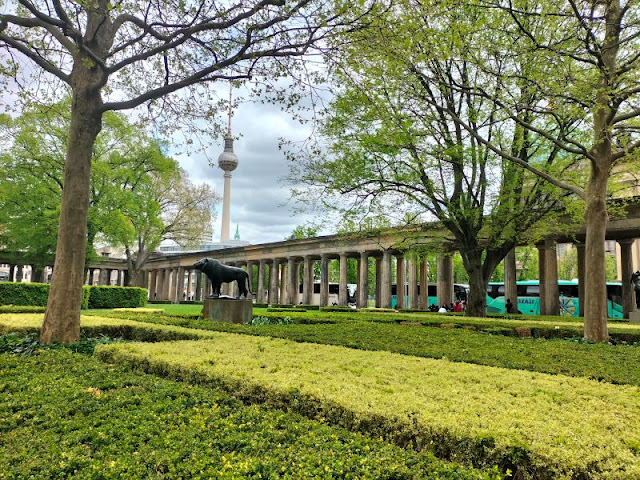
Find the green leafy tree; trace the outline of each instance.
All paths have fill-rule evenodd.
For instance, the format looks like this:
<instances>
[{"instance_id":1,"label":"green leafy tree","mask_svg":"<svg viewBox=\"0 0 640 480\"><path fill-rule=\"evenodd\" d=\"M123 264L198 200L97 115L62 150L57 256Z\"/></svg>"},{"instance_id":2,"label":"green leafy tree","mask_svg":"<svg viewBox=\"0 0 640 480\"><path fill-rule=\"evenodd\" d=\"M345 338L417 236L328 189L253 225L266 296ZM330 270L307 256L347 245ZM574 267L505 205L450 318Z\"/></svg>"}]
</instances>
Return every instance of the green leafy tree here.
<instances>
[{"instance_id":1,"label":"green leafy tree","mask_svg":"<svg viewBox=\"0 0 640 480\"><path fill-rule=\"evenodd\" d=\"M326 115L321 131L332 141L328 154L319 154L322 149L313 150L305 160L293 166L292 177L303 182L305 188L297 191L299 198L340 210L343 218L369 218L383 215L400 227L411 218L414 230L423 236L427 231L422 222L436 219L447 232L433 243L448 243L460 252L471 290L467 309L469 315L484 316L486 309L486 287L494 269L514 246L544 226L538 221L553 212L563 211L558 191L539 178L503 159L485 144L495 142L507 149L524 163L533 163L552 170L566 163L558 151L533 132L514 121L496 116L496 110L470 92L474 84L485 77L483 70L466 59L465 52L472 48L488 48L481 27L487 20L481 11L462 8L438 8L434 5L407 1L397 3L392 10L377 12L370 28L348 33L349 43L332 62L333 82L341 87ZM522 104L534 103L536 91L515 92ZM555 133L559 135L572 126L570 121ZM310 199L308 185L319 194ZM520 108L519 115L534 116ZM473 130L474 136L468 133L463 124Z\"/></svg>"},{"instance_id":2,"label":"green leafy tree","mask_svg":"<svg viewBox=\"0 0 640 480\"><path fill-rule=\"evenodd\" d=\"M5 79L11 74L25 90L43 96L60 90L71 94L71 120L68 137L54 272L41 335L41 342L72 342L80 337L80 308L90 197L90 176L93 151L106 112L127 110L146 105L150 119L168 111L167 125L175 124L176 117L185 120L196 113L209 124L221 104L212 86L218 81L249 79L277 87L279 78L304 72L296 60L304 56L337 25L343 25L341 17L347 9L333 2L302 0L254 0L237 3L167 1L153 4L146 2L95 0L18 0L0 12L0 41Z\"/></svg>"},{"instance_id":3,"label":"green leafy tree","mask_svg":"<svg viewBox=\"0 0 640 480\"><path fill-rule=\"evenodd\" d=\"M6 117L0 128L4 150L0 158L0 167L4 174L0 180L3 200L0 204L4 226L1 239L4 248L23 251L33 256L51 259L56 251L56 234L64 181L64 166L70 120L70 100L66 99L58 103L49 105L32 104L16 119ZM104 127L96 142L92 158L93 165L87 223L87 248L89 262L95 255L95 237L123 228L122 221L116 221L127 204L135 204L144 179L155 173L176 171L177 167L174 161L161 155L157 143L151 140L139 126L131 124L121 115L110 113L104 117Z\"/></svg>"},{"instance_id":4,"label":"green leafy tree","mask_svg":"<svg viewBox=\"0 0 640 480\"><path fill-rule=\"evenodd\" d=\"M480 66L489 78L483 82L476 82L471 88L474 95L487 101L496 111L497 117L509 117L520 126L537 134L555 148L571 155L574 161L570 167L552 172L540 170L536 164L523 162L506 149L492 143L492 148L496 153L573 194L583 202L582 214L586 225L585 268L585 338L592 341L608 340L607 317L605 235L609 218L607 201L613 189L609 180L614 172L621 174L630 165L637 164L640 137L638 133L640 90L636 82L640 71L640 15L635 1L606 0L596 2L543 0L526 3L496 0L482 3L464 2L465 8L478 9L489 14L492 20L483 26L483 34L491 46L487 53L483 50L469 50L469 56L474 64ZM537 91L536 100L522 104L517 91ZM578 127L557 135L568 117L574 119ZM521 68L522 56L536 59L525 69ZM461 91L470 91L467 86L451 81ZM467 124L467 129L473 136L474 128ZM474 137L486 145L486 140Z\"/></svg>"},{"instance_id":5,"label":"green leafy tree","mask_svg":"<svg viewBox=\"0 0 640 480\"><path fill-rule=\"evenodd\" d=\"M130 123L122 115L110 112L104 116L104 126L96 141L92 161L90 207L87 221L88 243L88 262L94 257L97 240L126 248L130 283L135 284L136 275L162 240L170 239L183 244L196 241L201 235L204 226L211 223L211 209L217 198L208 185L194 186L179 169L177 162L164 154L159 143L148 136L140 126ZM6 117L1 128L7 152L0 156L0 167L5 174L0 180L0 189L5 200L0 203L4 227L0 236L4 248L23 251L37 258L51 259L56 249L55 244L63 185L64 162L70 119L70 99L51 105L33 105L14 121Z\"/></svg>"}]
</instances>

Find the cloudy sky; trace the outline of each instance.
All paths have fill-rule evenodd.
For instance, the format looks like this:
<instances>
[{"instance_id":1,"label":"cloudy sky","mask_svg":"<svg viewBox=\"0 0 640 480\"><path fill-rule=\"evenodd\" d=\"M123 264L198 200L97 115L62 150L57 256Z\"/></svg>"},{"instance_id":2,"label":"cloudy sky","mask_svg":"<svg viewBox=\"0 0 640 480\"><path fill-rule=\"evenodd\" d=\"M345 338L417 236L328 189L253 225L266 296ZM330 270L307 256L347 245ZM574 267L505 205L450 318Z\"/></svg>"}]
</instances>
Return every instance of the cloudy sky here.
<instances>
[{"instance_id":1,"label":"cloudy sky","mask_svg":"<svg viewBox=\"0 0 640 480\"><path fill-rule=\"evenodd\" d=\"M281 138L290 141L302 141L309 135L309 128L292 119L291 115L277 106L243 102L233 114L232 133L237 138L234 143L234 151L238 157L238 168L232 172L231 189L231 236L238 225L241 239L254 244L285 240L298 225L306 225L314 217L292 212L293 202L290 198L290 187L283 178L288 174L289 163L278 147ZM217 167L212 168L204 154L181 154L176 157L189 174L192 181L209 183L222 198L223 188L223 171ZM216 161L224 146L223 138L211 138L207 155ZM214 224L214 241L220 241L221 203Z\"/></svg>"}]
</instances>

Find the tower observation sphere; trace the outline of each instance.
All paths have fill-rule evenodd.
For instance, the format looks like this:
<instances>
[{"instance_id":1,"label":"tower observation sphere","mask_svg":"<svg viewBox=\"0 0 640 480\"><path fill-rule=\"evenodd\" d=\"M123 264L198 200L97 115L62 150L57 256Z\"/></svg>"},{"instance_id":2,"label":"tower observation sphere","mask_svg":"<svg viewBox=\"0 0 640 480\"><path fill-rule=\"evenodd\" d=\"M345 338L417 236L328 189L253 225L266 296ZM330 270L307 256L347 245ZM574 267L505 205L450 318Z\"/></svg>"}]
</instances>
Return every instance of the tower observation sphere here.
<instances>
[{"instance_id":1,"label":"tower observation sphere","mask_svg":"<svg viewBox=\"0 0 640 480\"><path fill-rule=\"evenodd\" d=\"M224 138L225 142L225 145L223 153L221 153L218 159L218 165L222 170L226 172L230 172L236 169L238 165L238 159L237 155L233 152L233 138L230 131L227 132Z\"/></svg>"}]
</instances>

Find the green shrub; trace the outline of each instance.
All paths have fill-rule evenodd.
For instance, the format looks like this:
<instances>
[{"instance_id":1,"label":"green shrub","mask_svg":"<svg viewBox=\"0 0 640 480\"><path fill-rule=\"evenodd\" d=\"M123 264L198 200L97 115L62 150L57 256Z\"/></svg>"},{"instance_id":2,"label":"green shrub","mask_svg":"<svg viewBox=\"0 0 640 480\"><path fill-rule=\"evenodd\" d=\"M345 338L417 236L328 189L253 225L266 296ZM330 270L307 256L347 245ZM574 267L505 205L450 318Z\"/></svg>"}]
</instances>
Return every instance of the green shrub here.
<instances>
[{"instance_id":1,"label":"green shrub","mask_svg":"<svg viewBox=\"0 0 640 480\"><path fill-rule=\"evenodd\" d=\"M347 306L333 305L335 306L329 306L319 307L319 311L322 312L355 312L355 310Z\"/></svg>"},{"instance_id":2,"label":"green shrub","mask_svg":"<svg viewBox=\"0 0 640 480\"><path fill-rule=\"evenodd\" d=\"M33 306L24 306L4 305L0 305L0 314L7 313L44 313L46 308L47 307Z\"/></svg>"},{"instance_id":3,"label":"green shrub","mask_svg":"<svg viewBox=\"0 0 640 480\"><path fill-rule=\"evenodd\" d=\"M289 325L294 323L290 317L275 317L255 316L252 320L248 325L254 326L275 325Z\"/></svg>"},{"instance_id":4,"label":"green shrub","mask_svg":"<svg viewBox=\"0 0 640 480\"><path fill-rule=\"evenodd\" d=\"M171 304L174 303L168 300L147 300L147 303L152 304Z\"/></svg>"},{"instance_id":5,"label":"green shrub","mask_svg":"<svg viewBox=\"0 0 640 480\"><path fill-rule=\"evenodd\" d=\"M71 353L67 350L52 350L30 357L3 354L0 361L3 369L0 409L3 414L0 429L0 479L64 479L85 480L209 478L222 479L339 479L418 479L464 480L489 478L488 474L436 460L433 456L404 450L389 444L309 420L298 415L256 405L248 407L219 389L205 388L146 375L103 364L94 358Z\"/></svg>"},{"instance_id":6,"label":"green shrub","mask_svg":"<svg viewBox=\"0 0 640 480\"><path fill-rule=\"evenodd\" d=\"M145 288L135 287L103 286L93 286L89 297L88 308L93 309L124 308L128 308L143 307L147 301L148 292Z\"/></svg>"},{"instance_id":7,"label":"green shrub","mask_svg":"<svg viewBox=\"0 0 640 480\"><path fill-rule=\"evenodd\" d=\"M43 283L2 282L0 284L0 305L40 306L46 306L49 292L49 284Z\"/></svg>"},{"instance_id":8,"label":"green shrub","mask_svg":"<svg viewBox=\"0 0 640 480\"><path fill-rule=\"evenodd\" d=\"M165 376L224 388L242 400L288 409L376 437L380 435L401 445L434 452L439 456L482 466L500 465L502 471L511 470L515 478L555 479L566 478L640 478L640 458L636 455L640 441L640 397L636 387L613 385L589 380L486 367L440 360L414 358L387 352L368 352L351 349L224 333L218 333L214 339L172 344L126 344L98 347L99 358Z\"/></svg>"},{"instance_id":9,"label":"green shrub","mask_svg":"<svg viewBox=\"0 0 640 480\"><path fill-rule=\"evenodd\" d=\"M296 304L296 308L307 311L308 310L319 310L319 305L301 304L297 305Z\"/></svg>"},{"instance_id":10,"label":"green shrub","mask_svg":"<svg viewBox=\"0 0 640 480\"><path fill-rule=\"evenodd\" d=\"M269 306L268 303L254 303L253 306L253 308L267 308Z\"/></svg>"},{"instance_id":11,"label":"green shrub","mask_svg":"<svg viewBox=\"0 0 640 480\"><path fill-rule=\"evenodd\" d=\"M50 285L46 283L0 282L0 305L27 306L31 306L46 307L47 303ZM81 309L86 309L88 305L88 301L91 287L87 286L83 286L81 305Z\"/></svg>"},{"instance_id":12,"label":"green shrub","mask_svg":"<svg viewBox=\"0 0 640 480\"><path fill-rule=\"evenodd\" d=\"M271 307L272 308L286 309L290 309L294 308L294 305L292 304L272 304ZM255 305L254 306L255 308Z\"/></svg>"},{"instance_id":13,"label":"green shrub","mask_svg":"<svg viewBox=\"0 0 640 480\"><path fill-rule=\"evenodd\" d=\"M396 313L398 312L394 309L388 308L379 308L375 307L377 308L362 308L361 307L360 312L367 313Z\"/></svg>"}]
</instances>

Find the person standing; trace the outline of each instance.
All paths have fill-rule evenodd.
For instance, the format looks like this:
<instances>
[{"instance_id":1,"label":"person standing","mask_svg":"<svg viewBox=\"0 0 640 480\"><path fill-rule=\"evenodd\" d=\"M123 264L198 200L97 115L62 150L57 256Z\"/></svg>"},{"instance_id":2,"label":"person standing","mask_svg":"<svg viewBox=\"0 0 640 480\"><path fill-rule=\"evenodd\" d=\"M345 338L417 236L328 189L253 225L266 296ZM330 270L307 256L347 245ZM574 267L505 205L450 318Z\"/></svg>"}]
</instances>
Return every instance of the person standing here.
<instances>
[{"instance_id":1,"label":"person standing","mask_svg":"<svg viewBox=\"0 0 640 480\"><path fill-rule=\"evenodd\" d=\"M510 299L507 299L506 303L505 304L505 309L506 313L512 313L513 309L513 304Z\"/></svg>"}]
</instances>

